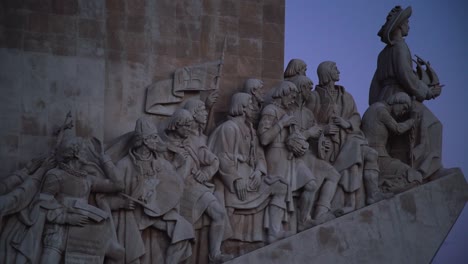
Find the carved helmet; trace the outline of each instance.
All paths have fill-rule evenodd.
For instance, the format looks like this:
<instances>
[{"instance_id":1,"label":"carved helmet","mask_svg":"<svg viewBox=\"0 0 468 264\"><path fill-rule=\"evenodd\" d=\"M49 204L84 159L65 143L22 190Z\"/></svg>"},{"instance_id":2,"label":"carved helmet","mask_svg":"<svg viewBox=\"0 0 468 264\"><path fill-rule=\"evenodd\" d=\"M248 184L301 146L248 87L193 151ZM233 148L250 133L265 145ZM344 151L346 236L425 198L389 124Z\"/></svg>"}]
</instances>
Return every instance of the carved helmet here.
<instances>
[{"instance_id":1,"label":"carved helmet","mask_svg":"<svg viewBox=\"0 0 468 264\"><path fill-rule=\"evenodd\" d=\"M158 132L157 128L156 127L153 122L152 122L146 118L141 118L136 121L135 132L135 134L143 138L144 138L150 135L157 134Z\"/></svg>"},{"instance_id":2,"label":"carved helmet","mask_svg":"<svg viewBox=\"0 0 468 264\"><path fill-rule=\"evenodd\" d=\"M382 26L377 35L381 37L381 41L387 44L391 45L393 44L391 38L390 40L390 35L393 31L394 29L400 25L410 17L412 13L412 9L411 6L410 6L405 9L404 9L400 6L395 6L389 13L387 16L385 24Z\"/></svg>"}]
</instances>

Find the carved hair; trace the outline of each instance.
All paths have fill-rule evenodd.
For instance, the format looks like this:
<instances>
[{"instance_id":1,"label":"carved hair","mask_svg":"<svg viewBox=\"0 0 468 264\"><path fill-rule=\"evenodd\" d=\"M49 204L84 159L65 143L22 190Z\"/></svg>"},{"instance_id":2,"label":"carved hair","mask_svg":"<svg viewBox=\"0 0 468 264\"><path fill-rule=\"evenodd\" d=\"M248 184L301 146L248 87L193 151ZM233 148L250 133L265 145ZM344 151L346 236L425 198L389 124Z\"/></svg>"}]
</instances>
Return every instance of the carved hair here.
<instances>
[{"instance_id":1,"label":"carved hair","mask_svg":"<svg viewBox=\"0 0 468 264\"><path fill-rule=\"evenodd\" d=\"M290 60L286 68L284 73L284 77L285 79L290 78L299 74L301 71L306 69L307 67L307 65L303 60L299 59L294 59Z\"/></svg>"},{"instance_id":2,"label":"carved hair","mask_svg":"<svg viewBox=\"0 0 468 264\"><path fill-rule=\"evenodd\" d=\"M170 118L166 129L168 131L173 131L177 129L177 127L181 126L193 121L193 119L192 115L188 110L184 109L177 109Z\"/></svg>"},{"instance_id":3,"label":"carved hair","mask_svg":"<svg viewBox=\"0 0 468 264\"><path fill-rule=\"evenodd\" d=\"M388 99L387 97L386 103L391 106L397 104L405 104L409 106L411 105L411 98L406 93L402 92L398 92L398 93L391 95Z\"/></svg>"},{"instance_id":4,"label":"carved hair","mask_svg":"<svg viewBox=\"0 0 468 264\"><path fill-rule=\"evenodd\" d=\"M290 94L292 92L299 92L299 91L295 84L289 81L282 81L280 84L275 87L272 96L272 98L280 98Z\"/></svg>"},{"instance_id":5,"label":"carved hair","mask_svg":"<svg viewBox=\"0 0 468 264\"><path fill-rule=\"evenodd\" d=\"M294 77L289 80L290 81L296 85L296 86L299 90L303 87L309 88L313 86L313 81L309 78L306 76L299 75Z\"/></svg>"},{"instance_id":6,"label":"carved hair","mask_svg":"<svg viewBox=\"0 0 468 264\"><path fill-rule=\"evenodd\" d=\"M252 91L256 89L260 88L263 86L263 82L261 80L253 78L252 78L245 80L243 92L247 93L252 94Z\"/></svg>"},{"instance_id":7,"label":"carved hair","mask_svg":"<svg viewBox=\"0 0 468 264\"><path fill-rule=\"evenodd\" d=\"M321 63L320 63L317 69L317 73L319 80L319 85L325 85L333 81L331 74L333 67L336 66L336 63L332 61L325 61Z\"/></svg>"},{"instance_id":8,"label":"carved hair","mask_svg":"<svg viewBox=\"0 0 468 264\"><path fill-rule=\"evenodd\" d=\"M202 106L205 106L205 103L199 99L197 98L191 98L187 100L183 106L183 109L185 109L189 111L192 115L196 113L195 112Z\"/></svg>"},{"instance_id":9,"label":"carved hair","mask_svg":"<svg viewBox=\"0 0 468 264\"><path fill-rule=\"evenodd\" d=\"M231 98L231 102L229 111L229 115L232 116L240 116L244 114L244 110L251 102L252 95L245 93L235 93Z\"/></svg>"}]
</instances>

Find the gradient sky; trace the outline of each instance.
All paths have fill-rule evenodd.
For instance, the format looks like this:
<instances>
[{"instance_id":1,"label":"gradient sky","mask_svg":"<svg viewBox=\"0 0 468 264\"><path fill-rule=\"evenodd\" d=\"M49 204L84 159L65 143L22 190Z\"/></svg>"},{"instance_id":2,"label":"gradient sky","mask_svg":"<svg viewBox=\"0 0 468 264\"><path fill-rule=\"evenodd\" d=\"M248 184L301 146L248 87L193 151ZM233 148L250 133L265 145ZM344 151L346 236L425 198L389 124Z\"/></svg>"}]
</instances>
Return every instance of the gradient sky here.
<instances>
[{"instance_id":1,"label":"gradient sky","mask_svg":"<svg viewBox=\"0 0 468 264\"><path fill-rule=\"evenodd\" d=\"M316 70L319 63L326 60L335 61L341 73L339 84L344 86L353 95L360 113L364 113L368 106L368 93L371 80L374 73L378 54L385 46L376 34L383 24L389 11L397 4L405 8L411 4L413 11L410 21L410 31L406 41L412 52L429 61L437 73L441 82L445 86L440 97L425 103L441 121L444 127L443 136L443 163L445 167L460 167L468 179L468 118L468 86L465 79L468 75L468 14L468 2L464 0L453 0L449 1L431 0L396 1L392 0L335 0L331 1L321 0L286 0L285 57L285 67L291 58L302 58L308 65L307 75L316 85L318 81ZM432 263L468 263L468 208L466 207Z\"/></svg>"}]
</instances>

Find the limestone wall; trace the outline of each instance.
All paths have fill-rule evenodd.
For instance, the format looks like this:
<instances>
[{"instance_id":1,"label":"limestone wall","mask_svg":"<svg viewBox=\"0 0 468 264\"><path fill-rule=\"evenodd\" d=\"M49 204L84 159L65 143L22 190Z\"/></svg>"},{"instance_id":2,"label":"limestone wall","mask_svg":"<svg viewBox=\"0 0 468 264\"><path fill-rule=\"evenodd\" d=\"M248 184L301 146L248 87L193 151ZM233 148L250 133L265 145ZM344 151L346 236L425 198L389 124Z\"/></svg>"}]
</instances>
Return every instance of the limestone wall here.
<instances>
[{"instance_id":1,"label":"limestone wall","mask_svg":"<svg viewBox=\"0 0 468 264\"><path fill-rule=\"evenodd\" d=\"M52 132L63 120L67 111L71 110L75 121L74 133L79 136L95 136L107 142L121 134L133 129L135 120L144 114L145 88L155 81L168 78L179 67L220 59L225 36L227 40L223 76L220 86L221 92L216 112L221 113L225 110L229 96L241 87L245 78L254 77L264 79L266 90L282 78L284 49L284 0L55 0L39 0L29 1L3 0L0 5L0 124L0 176L4 176L53 145Z\"/></svg>"}]
</instances>

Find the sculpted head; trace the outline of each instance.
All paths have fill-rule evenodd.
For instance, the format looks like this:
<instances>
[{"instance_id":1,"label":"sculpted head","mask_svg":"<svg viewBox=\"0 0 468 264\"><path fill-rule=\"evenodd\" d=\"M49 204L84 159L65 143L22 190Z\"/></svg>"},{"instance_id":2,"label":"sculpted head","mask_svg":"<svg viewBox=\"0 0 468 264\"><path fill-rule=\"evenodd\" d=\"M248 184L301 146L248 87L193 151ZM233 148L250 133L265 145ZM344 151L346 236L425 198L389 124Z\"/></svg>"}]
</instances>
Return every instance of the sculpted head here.
<instances>
[{"instance_id":1,"label":"sculpted head","mask_svg":"<svg viewBox=\"0 0 468 264\"><path fill-rule=\"evenodd\" d=\"M258 79L250 78L245 81L243 92L250 94L255 97L258 101L263 102L263 96L261 93L261 89L263 86L263 81L262 81Z\"/></svg>"},{"instance_id":2,"label":"sculpted head","mask_svg":"<svg viewBox=\"0 0 468 264\"><path fill-rule=\"evenodd\" d=\"M136 121L134 136L134 142L133 147L136 148L144 146L147 147L151 150L160 152L165 150L165 144L161 140L159 136L158 131L154 123L146 118L141 118Z\"/></svg>"},{"instance_id":3,"label":"sculpted head","mask_svg":"<svg viewBox=\"0 0 468 264\"><path fill-rule=\"evenodd\" d=\"M290 60L285 70L284 75L284 79L287 79L293 77L297 75L306 75L307 67L307 65L303 60L299 59L293 59L291 60Z\"/></svg>"},{"instance_id":4,"label":"sculpted head","mask_svg":"<svg viewBox=\"0 0 468 264\"><path fill-rule=\"evenodd\" d=\"M319 85L326 85L332 82L336 82L339 81L340 76L340 73L335 62L331 61L325 61L321 63L320 63L317 69L317 73L319 80Z\"/></svg>"},{"instance_id":5,"label":"sculpted head","mask_svg":"<svg viewBox=\"0 0 468 264\"><path fill-rule=\"evenodd\" d=\"M229 115L234 117L239 116L245 116L247 120L252 121L256 119L254 119L258 114L258 112L254 109L252 97L250 94L244 93L235 93L231 98L231 102L229 111Z\"/></svg>"},{"instance_id":6,"label":"sculpted head","mask_svg":"<svg viewBox=\"0 0 468 264\"><path fill-rule=\"evenodd\" d=\"M291 77L290 81L295 84L298 89L299 90L303 100L306 101L310 98L311 94L311 91L313 87L313 83L311 79L306 76L296 76L292 78Z\"/></svg>"},{"instance_id":7,"label":"sculpted head","mask_svg":"<svg viewBox=\"0 0 468 264\"><path fill-rule=\"evenodd\" d=\"M282 81L280 84L275 87L273 91L272 98L276 100L281 102L281 106L286 109L288 109L296 103L296 97L299 91L294 83L293 83L289 81Z\"/></svg>"},{"instance_id":8,"label":"sculpted head","mask_svg":"<svg viewBox=\"0 0 468 264\"><path fill-rule=\"evenodd\" d=\"M397 117L403 116L409 112L412 103L410 98L406 93L400 92L389 97L386 101L386 102L391 108L392 114Z\"/></svg>"},{"instance_id":9,"label":"sculpted head","mask_svg":"<svg viewBox=\"0 0 468 264\"><path fill-rule=\"evenodd\" d=\"M192 115L188 110L184 109L177 109L170 118L169 121L166 131L177 136L178 137L182 138L186 138L190 135L191 131L191 127L194 121Z\"/></svg>"},{"instance_id":10,"label":"sculpted head","mask_svg":"<svg viewBox=\"0 0 468 264\"><path fill-rule=\"evenodd\" d=\"M395 6L387 15L385 24L381 28L378 33L378 36L381 37L381 41L387 44L392 45L395 39L407 36L409 31L409 22L408 20L412 13L411 5L405 9L400 6Z\"/></svg>"},{"instance_id":11,"label":"sculpted head","mask_svg":"<svg viewBox=\"0 0 468 264\"><path fill-rule=\"evenodd\" d=\"M204 125L207 123L208 113L206 109L205 103L200 100L196 98L192 98L188 100L187 100L182 108L188 110L192 115L195 122L199 124Z\"/></svg>"},{"instance_id":12,"label":"sculpted head","mask_svg":"<svg viewBox=\"0 0 468 264\"><path fill-rule=\"evenodd\" d=\"M67 136L69 137L64 137L62 141L57 150L57 153L58 161L66 163L67 162L74 159L78 159L79 158L81 149L82 149L83 143L81 139L77 137L71 136Z\"/></svg>"}]
</instances>

